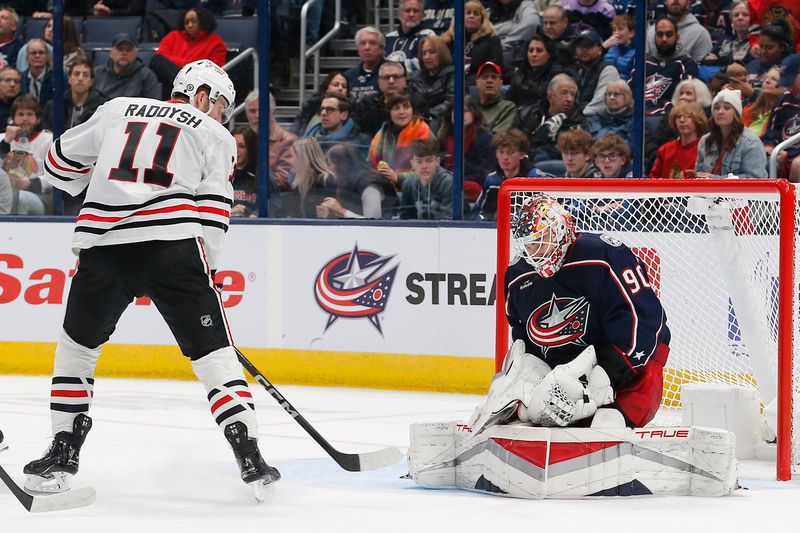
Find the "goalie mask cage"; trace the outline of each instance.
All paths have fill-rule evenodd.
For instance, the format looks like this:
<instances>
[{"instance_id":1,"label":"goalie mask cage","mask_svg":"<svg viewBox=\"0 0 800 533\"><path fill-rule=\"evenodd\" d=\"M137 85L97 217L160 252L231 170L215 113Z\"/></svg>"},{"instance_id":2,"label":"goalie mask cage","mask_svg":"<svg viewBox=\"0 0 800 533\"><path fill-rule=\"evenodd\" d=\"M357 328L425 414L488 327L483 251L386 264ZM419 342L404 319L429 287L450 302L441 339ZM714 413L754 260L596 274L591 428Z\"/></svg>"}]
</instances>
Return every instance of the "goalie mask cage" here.
<instances>
[{"instance_id":1,"label":"goalie mask cage","mask_svg":"<svg viewBox=\"0 0 800 533\"><path fill-rule=\"evenodd\" d=\"M505 181L498 197L496 356L498 370L509 345L509 330L505 315L504 274L509 263L518 259L511 242L510 217L526 198L541 192L557 198L573 215L576 232L604 233L623 241L644 263L652 287L660 297L671 333L670 354L664 370L663 404L655 420L662 423L679 409L681 386L690 382L731 384L759 390L764 407L777 398L777 479L787 480L800 471L800 416L793 412L792 399L800 396L800 361L793 362L800 345L798 310L798 287L794 275L798 249L798 220L800 212L794 185L781 180L676 180L552 179L517 178Z\"/></svg>"}]
</instances>

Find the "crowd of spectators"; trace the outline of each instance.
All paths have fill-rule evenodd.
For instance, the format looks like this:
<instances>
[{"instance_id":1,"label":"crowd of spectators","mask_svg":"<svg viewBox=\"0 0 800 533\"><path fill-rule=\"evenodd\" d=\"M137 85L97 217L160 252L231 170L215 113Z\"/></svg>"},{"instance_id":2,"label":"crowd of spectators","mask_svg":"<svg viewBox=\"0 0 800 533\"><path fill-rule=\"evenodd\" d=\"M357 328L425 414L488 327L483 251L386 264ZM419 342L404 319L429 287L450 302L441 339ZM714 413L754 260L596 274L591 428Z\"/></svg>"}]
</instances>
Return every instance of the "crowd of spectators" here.
<instances>
[{"instance_id":1,"label":"crowd of spectators","mask_svg":"<svg viewBox=\"0 0 800 533\"><path fill-rule=\"evenodd\" d=\"M46 153L52 140L56 121L64 130L83 123L105 102L115 97L145 97L168 100L174 75L186 63L199 59L209 59L223 66L228 59L226 43L215 33L216 17L207 7L217 6L212 2L184 2L180 5L163 5L163 8L180 9L179 23L159 40L150 44L146 58L140 57L141 45L139 34L120 32L105 42L90 43L85 51L75 20L83 21L93 17L146 17L145 2L137 0L102 0L89 2L68 2L63 20L61 40L65 91L56 95L53 62L53 20L45 2L15 3L0 6L0 127L3 131L0 143L0 214L48 214L53 212L54 201L51 188L41 178ZM257 133L249 127L235 131L235 138L240 149L234 184L237 191L234 215L250 216L257 212L256 192ZM80 209L82 198L63 195L64 214L75 214ZM60 121L55 118L55 97L62 100ZM284 179L291 171L286 165Z\"/></svg>"},{"instance_id":2,"label":"crowd of spectators","mask_svg":"<svg viewBox=\"0 0 800 533\"><path fill-rule=\"evenodd\" d=\"M508 177L553 176L596 178L633 178L634 115L635 3L604 0L467 0L464 5L464 50L453 50L452 1L400 0L397 13L397 29L383 36L377 27L364 25L354 35L360 63L346 72L332 73L323 81L320 91L303 103L292 128L300 144L315 138L323 155L347 141L350 154L368 152L365 159L373 174L358 170L373 190L369 211L351 199L348 208L334 195L319 202L326 207L314 213L308 207L285 210L287 216L378 216L379 197L381 218L451 218L453 201L442 199L443 191L452 191L455 145L453 122L454 53L463 53L465 90L462 174L466 218L493 219L496 208L496 190ZM784 9L779 2L767 0L659 0L648 2L645 69L644 178L767 177L767 158L775 145L800 131L800 36L796 36L800 9ZM779 154L779 175L800 182L800 149L794 148ZM304 170L302 190L331 189L339 173L318 168L312 181ZM393 189L400 204L388 213L385 199ZM612 213L620 205L595 207L598 213ZM283 189L295 193L292 174ZM391 187L382 190L374 184L378 177Z\"/></svg>"},{"instance_id":3,"label":"crowd of spectators","mask_svg":"<svg viewBox=\"0 0 800 533\"><path fill-rule=\"evenodd\" d=\"M635 175L631 148L634 144L633 86L636 31L645 33L644 178L767 177L767 159L776 145L800 131L800 8L773 0L648 0L647 28L636 28L634 10L644 3L614 0L467 0L464 5L464 50L454 49L453 0L398 0L395 30L385 33L367 22L365 2L346 3L343 22L354 42L359 61L351 69L326 73L317 92L301 103L295 120L282 124L275 118L275 98L270 94L269 173L270 209L272 216L451 219L455 145L463 143L464 214L483 220L495 217L497 188L507 178L533 176L629 178ZM111 41L107 63L93 65L80 47L72 21L65 18L64 59L69 90L64 93L64 128L84 122L103 101L119 96L169 97L170 80L183 64L201 57L224 63L228 46L215 32L215 3L192 3L144 62L135 36L120 33ZM0 153L36 148L37 135L53 125L52 24L25 42L14 36L20 19L13 9L0 7L0 122L9 124ZM236 192L235 216L253 216L257 213L258 95L254 90L244 99L248 124L234 131L239 153L234 184ZM41 201L41 209L26 193L14 205L46 213L53 201L35 179L16 179L20 165L35 166L40 154L31 152L32 163L11 157L17 167L2 166L15 191L28 191ZM69 15L81 17L145 12L143 2L103 1L75 7ZM779 153L779 176L800 182L800 147ZM454 109L454 55L464 55L464 110ZM328 15L325 9L309 11L308 44L313 45ZM453 138L454 113L464 113L464 139ZM252 14L253 2L242 1L243 15ZM32 7L29 16L48 16ZM288 4L278 0L273 6L279 11ZM29 94L21 108L14 102Z\"/></svg>"}]
</instances>

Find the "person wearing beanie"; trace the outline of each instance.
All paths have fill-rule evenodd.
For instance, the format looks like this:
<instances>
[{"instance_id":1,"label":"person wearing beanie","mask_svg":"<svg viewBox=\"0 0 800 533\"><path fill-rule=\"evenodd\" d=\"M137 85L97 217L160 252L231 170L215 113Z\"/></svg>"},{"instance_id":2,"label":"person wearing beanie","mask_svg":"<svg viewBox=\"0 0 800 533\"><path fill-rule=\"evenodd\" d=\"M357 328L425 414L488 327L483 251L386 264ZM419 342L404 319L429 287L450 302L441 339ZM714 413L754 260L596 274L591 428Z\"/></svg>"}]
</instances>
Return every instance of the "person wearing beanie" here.
<instances>
[{"instance_id":1,"label":"person wearing beanie","mask_svg":"<svg viewBox=\"0 0 800 533\"><path fill-rule=\"evenodd\" d=\"M710 131L702 137L698 145L698 153L695 168L697 178L717 179L727 177L730 173L740 178L767 178L767 163L765 149L759 138L750 130L745 128L742 118L742 97L741 90L721 89L712 101L712 119Z\"/></svg>"},{"instance_id":2,"label":"person wearing beanie","mask_svg":"<svg viewBox=\"0 0 800 533\"><path fill-rule=\"evenodd\" d=\"M735 90L725 88L719 91L712 101L712 113L716 108L718 103L723 102L733 107L737 113L737 114L741 119L742 109L742 105L741 90Z\"/></svg>"}]
</instances>

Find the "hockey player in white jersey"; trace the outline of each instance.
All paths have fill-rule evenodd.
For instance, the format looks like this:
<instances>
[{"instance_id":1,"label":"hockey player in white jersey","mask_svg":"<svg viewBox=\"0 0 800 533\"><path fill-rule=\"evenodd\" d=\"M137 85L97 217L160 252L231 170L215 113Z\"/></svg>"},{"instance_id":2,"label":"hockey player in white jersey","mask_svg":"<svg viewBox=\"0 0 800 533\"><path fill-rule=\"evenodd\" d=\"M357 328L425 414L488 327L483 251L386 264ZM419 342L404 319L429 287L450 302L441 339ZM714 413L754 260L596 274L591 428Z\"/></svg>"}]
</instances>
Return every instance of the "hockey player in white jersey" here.
<instances>
[{"instance_id":1,"label":"hockey player in white jersey","mask_svg":"<svg viewBox=\"0 0 800 533\"><path fill-rule=\"evenodd\" d=\"M192 368L205 387L212 414L233 449L244 482L255 485L257 498L265 486L281 478L279 472L264 461L256 444L257 424L252 398L234 348L222 302L213 278L228 226L233 193L231 181L236 155L235 141L224 126L233 108L235 90L227 74L211 61L203 60L185 65L174 80L172 99L166 102L143 98L116 98L101 106L89 121L66 132L50 146L45 165L45 180L74 196L86 189L86 199L78 216L72 246L80 261L71 285L63 327L56 349L51 394L52 444L43 457L24 466L28 490L57 492L69 489L70 477L78 472L79 451L92 424L88 412L93 396L94 371L102 345L109 339L123 311L136 296L149 296L171 329L183 354L191 360Z\"/></svg>"}]
</instances>

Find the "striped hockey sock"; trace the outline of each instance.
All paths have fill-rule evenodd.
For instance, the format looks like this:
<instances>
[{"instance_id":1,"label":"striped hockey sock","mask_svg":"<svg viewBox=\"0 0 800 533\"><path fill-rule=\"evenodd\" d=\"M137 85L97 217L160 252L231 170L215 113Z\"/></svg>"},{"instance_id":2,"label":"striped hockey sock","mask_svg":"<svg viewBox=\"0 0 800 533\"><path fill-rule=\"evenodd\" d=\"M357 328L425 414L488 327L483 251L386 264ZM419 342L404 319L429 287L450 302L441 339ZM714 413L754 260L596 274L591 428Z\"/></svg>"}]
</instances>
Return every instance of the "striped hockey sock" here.
<instances>
[{"instance_id":1,"label":"striped hockey sock","mask_svg":"<svg viewBox=\"0 0 800 533\"><path fill-rule=\"evenodd\" d=\"M88 414L93 396L94 377L80 377L56 375L51 380L51 401L50 405L53 434L63 431L71 432L73 428L73 420L80 414Z\"/></svg>"},{"instance_id":2,"label":"striped hockey sock","mask_svg":"<svg viewBox=\"0 0 800 533\"><path fill-rule=\"evenodd\" d=\"M218 387L212 388L208 393L208 400L211 406L211 412L216 423L223 429L229 424L241 418L236 416L249 410L254 413L255 406L252 402L252 395L245 380L240 380L236 379Z\"/></svg>"},{"instance_id":3,"label":"striped hockey sock","mask_svg":"<svg viewBox=\"0 0 800 533\"><path fill-rule=\"evenodd\" d=\"M206 389L212 415L215 421L223 431L227 425L240 420L247 426L249 435L253 436L257 435L257 423L252 396L244 376L243 369L237 358L233 347L229 346L210 353L199 359L192 361L192 368Z\"/></svg>"},{"instance_id":4,"label":"striped hockey sock","mask_svg":"<svg viewBox=\"0 0 800 533\"><path fill-rule=\"evenodd\" d=\"M73 432L73 420L80 414L88 414L93 397L94 379L93 375L100 352L100 347L90 348L82 345L71 338L63 329L56 347L53 376L51 384L51 418L53 435L62 431Z\"/></svg>"}]
</instances>

